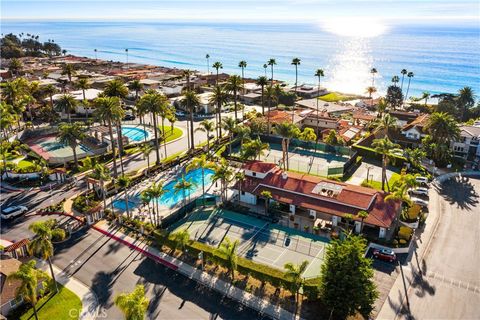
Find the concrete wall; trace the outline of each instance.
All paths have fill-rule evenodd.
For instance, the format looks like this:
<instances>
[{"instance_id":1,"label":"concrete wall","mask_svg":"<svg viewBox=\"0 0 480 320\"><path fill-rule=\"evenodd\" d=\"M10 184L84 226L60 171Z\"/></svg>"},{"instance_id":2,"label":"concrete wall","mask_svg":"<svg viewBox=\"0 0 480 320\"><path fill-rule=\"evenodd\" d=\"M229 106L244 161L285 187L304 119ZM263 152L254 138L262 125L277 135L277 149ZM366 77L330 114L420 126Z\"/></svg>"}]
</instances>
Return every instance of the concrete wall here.
<instances>
[{"instance_id":1,"label":"concrete wall","mask_svg":"<svg viewBox=\"0 0 480 320\"><path fill-rule=\"evenodd\" d=\"M262 179L265 178L266 174L267 173L254 172L250 170L245 170L245 175L247 176L254 177Z\"/></svg>"},{"instance_id":2,"label":"concrete wall","mask_svg":"<svg viewBox=\"0 0 480 320\"><path fill-rule=\"evenodd\" d=\"M240 201L248 204L255 205L257 204L257 197L254 195L247 192L246 192L242 195L241 193L240 197Z\"/></svg>"}]
</instances>

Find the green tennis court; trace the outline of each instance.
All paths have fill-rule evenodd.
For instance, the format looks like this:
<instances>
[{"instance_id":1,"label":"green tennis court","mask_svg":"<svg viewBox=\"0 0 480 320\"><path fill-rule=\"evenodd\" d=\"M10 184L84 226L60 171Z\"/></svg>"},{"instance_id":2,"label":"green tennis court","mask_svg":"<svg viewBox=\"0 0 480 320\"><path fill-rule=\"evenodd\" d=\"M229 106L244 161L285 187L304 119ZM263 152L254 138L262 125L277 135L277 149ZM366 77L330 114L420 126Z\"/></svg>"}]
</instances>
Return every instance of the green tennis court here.
<instances>
[{"instance_id":1,"label":"green tennis court","mask_svg":"<svg viewBox=\"0 0 480 320\"><path fill-rule=\"evenodd\" d=\"M320 271L320 266L323 260L324 252L329 240L315 235L269 223L260 219L231 211L218 209L207 211L198 210L192 213L185 222L173 228L177 230L185 229L189 231L191 238L217 248L226 236L233 240L239 240L240 244L238 250L239 255L260 263L266 264L282 270L284 265L289 262L298 264L305 260L309 261L309 265L303 276L307 278L317 276Z\"/></svg>"}]
</instances>

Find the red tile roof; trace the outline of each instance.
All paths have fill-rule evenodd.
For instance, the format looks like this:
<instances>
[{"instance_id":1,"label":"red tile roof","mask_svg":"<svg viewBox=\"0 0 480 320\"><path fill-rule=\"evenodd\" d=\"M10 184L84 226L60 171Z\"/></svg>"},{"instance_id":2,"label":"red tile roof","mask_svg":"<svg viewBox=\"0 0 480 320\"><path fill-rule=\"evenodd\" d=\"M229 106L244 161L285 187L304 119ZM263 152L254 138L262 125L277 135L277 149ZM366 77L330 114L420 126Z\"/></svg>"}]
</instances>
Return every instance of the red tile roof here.
<instances>
[{"instance_id":1,"label":"red tile roof","mask_svg":"<svg viewBox=\"0 0 480 320\"><path fill-rule=\"evenodd\" d=\"M277 167L274 163L270 163L259 161L251 161L246 163L245 163L242 168L248 170L261 173L266 173L273 169Z\"/></svg>"},{"instance_id":2,"label":"red tile roof","mask_svg":"<svg viewBox=\"0 0 480 320\"><path fill-rule=\"evenodd\" d=\"M265 117L269 118L269 119L271 123L275 123L292 122L292 117L291 113L288 113L284 111L276 110L272 110L274 111L267 112Z\"/></svg>"},{"instance_id":3,"label":"red tile roof","mask_svg":"<svg viewBox=\"0 0 480 320\"><path fill-rule=\"evenodd\" d=\"M11 252L24 246L26 246L30 243L29 239L23 239L21 240L16 242L10 245L3 250L6 252Z\"/></svg>"},{"instance_id":4,"label":"red tile roof","mask_svg":"<svg viewBox=\"0 0 480 320\"><path fill-rule=\"evenodd\" d=\"M262 179L248 176L242 183L242 190L253 194L260 195L262 191L267 190L271 192L272 198L280 202L289 204L293 204L300 207L343 217L346 213L350 213L355 216L360 210L365 210L370 213L365 223L377 226L389 228L393 221L400 206L400 202L390 202L386 203L384 200L385 194L376 190L321 178L311 175L288 172L286 178L283 177L283 172L278 168ZM316 187L320 183L324 183L333 188L338 188L339 192L336 196L330 196L324 195L314 192L315 188L319 189L324 187Z\"/></svg>"}]
</instances>

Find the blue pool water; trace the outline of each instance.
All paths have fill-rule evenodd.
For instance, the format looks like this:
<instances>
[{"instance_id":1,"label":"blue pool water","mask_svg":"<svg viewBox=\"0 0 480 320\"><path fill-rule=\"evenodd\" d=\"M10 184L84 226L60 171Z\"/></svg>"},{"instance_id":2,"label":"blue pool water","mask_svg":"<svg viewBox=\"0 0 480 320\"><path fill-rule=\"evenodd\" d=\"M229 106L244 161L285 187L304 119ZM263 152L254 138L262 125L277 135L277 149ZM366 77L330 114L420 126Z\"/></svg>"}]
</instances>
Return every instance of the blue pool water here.
<instances>
[{"instance_id":1,"label":"blue pool water","mask_svg":"<svg viewBox=\"0 0 480 320\"><path fill-rule=\"evenodd\" d=\"M121 198L123 199L118 199L113 201L113 207L122 211L126 211L126 203L125 199ZM138 204L139 203L129 200L128 203L129 210L131 210L135 208Z\"/></svg>"},{"instance_id":2,"label":"blue pool water","mask_svg":"<svg viewBox=\"0 0 480 320\"><path fill-rule=\"evenodd\" d=\"M144 130L140 128L127 126L123 126L121 127L122 135L128 137L129 140L132 141L136 142L140 142L145 140L145 138L148 138L148 133Z\"/></svg>"}]
</instances>

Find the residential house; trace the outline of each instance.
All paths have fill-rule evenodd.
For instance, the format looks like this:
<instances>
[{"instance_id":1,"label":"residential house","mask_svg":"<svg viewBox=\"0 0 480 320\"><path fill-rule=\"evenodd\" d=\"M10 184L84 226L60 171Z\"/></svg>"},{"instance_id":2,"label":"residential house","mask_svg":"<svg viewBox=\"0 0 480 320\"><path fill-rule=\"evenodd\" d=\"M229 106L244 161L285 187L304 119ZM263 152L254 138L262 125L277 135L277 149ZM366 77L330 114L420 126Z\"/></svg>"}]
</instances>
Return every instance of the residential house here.
<instances>
[{"instance_id":1,"label":"residential house","mask_svg":"<svg viewBox=\"0 0 480 320\"><path fill-rule=\"evenodd\" d=\"M90 107L87 103L87 105L83 104L84 98L83 90L78 90L67 93L71 95L79 102L76 108L75 113L85 115L86 113L91 114L93 113L95 109ZM85 90L85 100L89 102L93 101L103 91L96 89L90 88ZM67 119L67 114L62 110L57 110L59 113L62 119ZM59 99L64 94L55 94L52 98L54 102Z\"/></svg>"},{"instance_id":2,"label":"residential house","mask_svg":"<svg viewBox=\"0 0 480 320\"><path fill-rule=\"evenodd\" d=\"M294 228L311 231L316 227L336 231L340 228L353 228L355 232L361 233L362 220L356 215L363 210L370 214L363 222L363 232L375 238L390 239L394 233L397 219L401 209L401 201L385 201L386 193L374 189L353 185L309 175L283 171L273 163L266 163L258 161L251 161L243 165L245 177L240 186L237 184L234 189L234 194L243 203L251 206L264 205L265 200L262 196L262 191L269 191L272 196L271 201L276 202L282 223ZM346 213L354 216L353 226L345 217Z\"/></svg>"},{"instance_id":3,"label":"residential house","mask_svg":"<svg viewBox=\"0 0 480 320\"><path fill-rule=\"evenodd\" d=\"M451 147L456 157L462 158L469 161L480 160L480 148L479 144L480 138L480 125L466 126L468 125L459 126L460 132L460 137L459 141L454 141L451 143Z\"/></svg>"},{"instance_id":4,"label":"residential house","mask_svg":"<svg viewBox=\"0 0 480 320\"><path fill-rule=\"evenodd\" d=\"M19 280L8 279L8 276L13 273L18 271L22 263L18 260L14 258L7 255L1 255L0 258L0 315L7 316L10 311L23 303L23 299L16 299L16 290L20 287L21 283Z\"/></svg>"},{"instance_id":5,"label":"residential house","mask_svg":"<svg viewBox=\"0 0 480 320\"><path fill-rule=\"evenodd\" d=\"M296 92L296 94L304 99L310 99L322 96L328 93L328 91L324 88L320 88L320 91L317 86L311 86L303 84L301 85L296 87L295 91L295 86L291 87L288 91L293 93Z\"/></svg>"},{"instance_id":6,"label":"residential house","mask_svg":"<svg viewBox=\"0 0 480 320\"><path fill-rule=\"evenodd\" d=\"M318 105L318 111L323 114L327 113L331 117L340 117L342 114L347 113L354 111L357 108L347 103L341 103L341 104L329 102L325 102L315 98L313 99L308 99L300 100L296 102L297 107L308 108L313 110L317 110L317 103Z\"/></svg>"},{"instance_id":7,"label":"residential house","mask_svg":"<svg viewBox=\"0 0 480 320\"><path fill-rule=\"evenodd\" d=\"M429 118L429 114L422 114L417 116L414 120L404 125L398 130L392 130L388 133L392 141L401 145L408 148L415 148L421 146L421 140L427 135L424 131L424 127L427 123Z\"/></svg>"}]
</instances>

